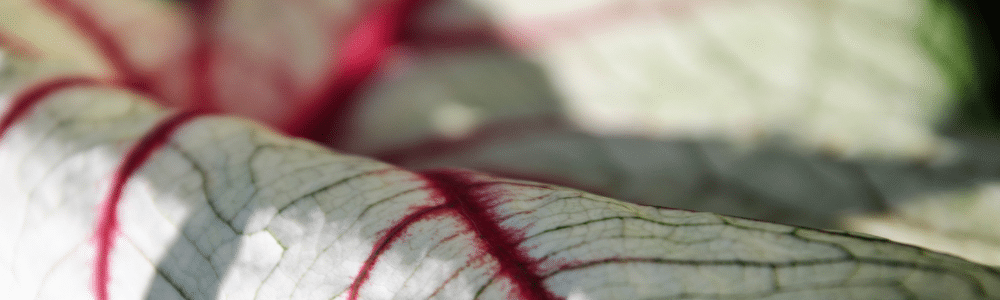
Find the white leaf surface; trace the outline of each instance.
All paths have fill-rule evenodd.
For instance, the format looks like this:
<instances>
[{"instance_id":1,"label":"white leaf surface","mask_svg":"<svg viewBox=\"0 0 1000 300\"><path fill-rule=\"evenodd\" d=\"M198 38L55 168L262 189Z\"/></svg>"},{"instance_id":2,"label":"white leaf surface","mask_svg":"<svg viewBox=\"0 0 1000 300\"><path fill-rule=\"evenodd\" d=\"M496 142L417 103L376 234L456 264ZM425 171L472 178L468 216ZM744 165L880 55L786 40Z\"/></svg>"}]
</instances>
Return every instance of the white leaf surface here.
<instances>
[{"instance_id":1,"label":"white leaf surface","mask_svg":"<svg viewBox=\"0 0 1000 300\"><path fill-rule=\"evenodd\" d=\"M274 126L289 126L302 113L301 106L316 107L331 78L338 72L337 50L362 6L369 6L368 1L214 1L76 0L10 0L0 4L0 46L8 47L3 43L7 35L30 46L47 65L56 65L62 73L83 74L107 79L152 96L153 100L165 105L190 107L198 105L260 120Z\"/></svg>"},{"instance_id":2,"label":"white leaf surface","mask_svg":"<svg viewBox=\"0 0 1000 300\"><path fill-rule=\"evenodd\" d=\"M1000 297L1000 272L953 257L870 237L798 228L702 213L640 206L551 185L503 179L468 171L446 170L416 173L361 157L339 154L309 142L287 138L239 119L206 117L184 125L128 182L119 211L120 232L111 256L111 295L113 299L317 299L522 298L526 299L697 298L851 298L988 299ZM0 197L9 203L0 216L9 230L3 231L0 287L11 291L14 299L84 299L91 298L95 219L111 173L126 148L165 116L162 111L121 92L79 87L54 94L0 139L0 163L5 170Z\"/></svg>"},{"instance_id":3,"label":"white leaf surface","mask_svg":"<svg viewBox=\"0 0 1000 300\"><path fill-rule=\"evenodd\" d=\"M977 262L996 265L1000 246L994 218L1000 199L990 188L1000 179L997 142L965 136L942 136L945 141L932 157L887 156L868 158L844 157L840 154L795 147L795 143L765 135L754 138L749 145L732 139L679 137L657 138L642 136L601 136L568 124L562 117L558 94L552 89L542 69L518 56L498 51L451 51L413 54L403 53L405 63L368 91L352 127L358 130L342 146L347 150L372 156L412 169L451 167L469 168L500 175L564 185L635 203L710 212L799 226L858 231L957 255ZM450 135L448 130L434 125L454 106L474 113L473 123L458 135Z\"/></svg>"},{"instance_id":4,"label":"white leaf surface","mask_svg":"<svg viewBox=\"0 0 1000 300\"><path fill-rule=\"evenodd\" d=\"M884 45L919 52L918 59L891 67L916 68L937 65L926 75L946 78L950 83L941 96L917 92L894 98L876 93L858 98L843 98L845 103L858 100L865 105L839 104L854 111L846 115L838 108L812 105L811 86L799 86L805 94L788 97L756 94L749 105L734 97L716 108L697 97L685 100L670 92L642 104L627 96L641 88L598 97L580 89L628 89L614 81L632 73L612 71L662 62L671 58L625 54L604 57L588 56L584 67L606 64L622 67L571 73L575 76L601 76L615 80L583 82L547 75L572 67L543 56L550 49L569 44L585 51L643 40L594 39L592 44L578 42L604 31L609 36L636 34L654 37L669 33L698 33L701 28L682 28L671 31L615 31L616 26L645 18L686 19L688 15L657 15L663 7L651 4L653 12L640 12L648 7L625 1L603 1L622 5L601 6L586 2L567 2L568 12L511 17L492 7L481 11L498 16L499 31L521 37L553 31L572 34L540 38L526 56L539 62L539 68L519 56L499 51L443 51L432 53L401 53L403 63L368 92L354 127L359 130L343 147L371 155L414 169L455 166L571 186L632 202L726 214L802 226L851 229L899 240L957 255L983 263L997 264L998 245L992 216L1000 199L987 188L997 180L994 142L931 132L957 102L961 95L945 91L972 81L963 33L965 26L949 2L933 1L896 10L902 2L885 3L878 13L837 16L872 26L852 26L842 33L853 39L877 32L885 37L856 45L864 48ZM592 131L623 129L601 125L601 117L565 122L566 114L572 120L574 104L576 92L601 103L615 101L614 108L651 113L662 107L686 116L660 122L611 112L613 122L623 122L631 136L609 136ZM720 7L721 14L705 13L698 22L730 22L743 3L721 1L673 7L684 12ZM851 68L853 89L901 92L879 74ZM811 63L792 69L803 74L816 74L823 85L839 80L824 77L838 66ZM726 110L743 110L751 119L771 119L774 126L748 126L721 115ZM761 44L776 43L784 27L765 22L756 25ZM879 14L903 15L918 7L919 18L873 23ZM660 73L649 72L627 78L649 83L649 89L668 88L655 83ZM469 121L451 131L438 123L447 116ZM833 11L859 9L855 2L812 8ZM705 76L698 83L710 92L718 88L717 77ZM704 134L700 129L686 130L687 125L726 129L724 134ZM810 133L809 121L840 119ZM926 135L921 143L904 145L916 130ZM849 57L863 55L834 47L828 52ZM665 52L656 45L638 45L636 51ZM772 74L754 74L742 79L769 81ZM685 123L688 116L713 116L703 122ZM805 41L828 33L795 33ZM782 1L764 9L772 14L783 9ZM923 116L891 113L916 108ZM644 133L645 125L670 133ZM720 47L716 52L754 50ZM662 70L686 77L687 70ZM579 17L579 11L608 13ZM805 18L784 25L801 25L811 21ZM524 9L544 11L544 6L530 5ZM914 26L913 34L893 35ZM566 81L582 87L567 91ZM695 113L676 108L689 104ZM555 77L555 88L547 82ZM811 109L789 109L805 105Z\"/></svg>"},{"instance_id":5,"label":"white leaf surface","mask_svg":"<svg viewBox=\"0 0 1000 300\"><path fill-rule=\"evenodd\" d=\"M933 130L974 79L974 69L966 34L967 26L951 2L933 0L869 1L738 1L636 0L548 1L468 0L492 19L512 47L539 63L551 77L562 107L573 124L597 135L636 135L654 138L717 138L752 143L760 136L790 137L790 141L806 148L836 152L848 157L932 157L940 153L943 141Z\"/></svg>"},{"instance_id":6,"label":"white leaf surface","mask_svg":"<svg viewBox=\"0 0 1000 300\"><path fill-rule=\"evenodd\" d=\"M183 124L125 183L110 251L110 299L318 299L521 298L525 299L696 298L830 298L998 299L1000 275L995 268L873 237L792 227L687 211L638 206L566 188L457 170L411 171L282 136L240 119L205 117ZM896 2L873 5L840 1L807 5L785 1L756 2L600 1L531 3L478 1L506 33L531 28L522 51L553 73L560 93L551 93L535 67L496 51L420 62L434 71L407 85L374 93L412 102L408 107L391 102L366 126L352 147L371 153L381 145L412 144L435 134L457 141L488 121L568 115L580 126L596 132L627 132L656 137L686 129L746 138L745 127L799 137L806 144L848 153L887 152L918 161L941 157L943 146L927 127L951 107L949 85L961 86L968 78L965 52L939 52L959 26L949 8ZM336 48L354 11L353 2L225 2L207 14L203 3L131 2L119 7L98 1L46 0L56 13L97 43L95 51L38 13L34 2L16 1L0 7L0 13L20 12L0 23L47 54L45 65L3 80L2 87L16 86L42 74L70 70L107 75L118 84L148 93L147 72L167 75L153 79L153 97L161 103L191 103L212 98L227 111L294 128L281 102L301 110L335 80ZM105 285L100 278L105 212L126 152L170 117L162 110L118 89L62 87L0 138L0 197L10 204L0 214L5 229L0 247L0 288L18 299L89 299ZM798 221L826 221L827 214L852 207L839 201L800 201L816 191L835 191L815 198L868 204L838 162L752 152L749 156L705 150L705 164L679 165L673 186L656 186L660 174L678 160L659 160L642 143L536 128L530 135L501 138L442 159L421 161L411 166L490 164L619 188L620 194L666 195L665 202L692 200L702 173L716 173L726 187L752 190L798 213ZM939 248L969 257L969 249L983 250L971 259L992 264L996 246L964 247L963 240L992 242L990 211L996 211L990 186L983 183L981 192L967 201L948 201L962 195L917 195L928 200L902 204L890 217L853 219L852 229L903 234L907 243L942 244ZM957 182L909 176L877 167L864 169L872 189L891 195L912 195L917 185ZM626 17L563 22L557 16L608 7ZM434 26L483 26L460 10ZM595 146L599 150L576 158L543 151ZM945 159L926 173L965 176ZM678 65L677 56L650 55L664 51L695 59L676 73L660 72ZM804 116L789 111L788 104L823 107ZM679 96L680 109L658 102L665 91ZM828 17L820 27L796 26L816 15ZM813 80L804 85L788 84L788 73ZM83 11L97 26L82 25L73 10ZM608 115L609 99L630 101ZM208 52L218 55L212 65L199 60ZM901 148L886 149L870 143L888 141ZM681 162L692 151L674 151ZM623 173L605 175L608 165ZM347 39L364 44L364 34ZM751 176L759 171L775 176Z\"/></svg>"}]
</instances>

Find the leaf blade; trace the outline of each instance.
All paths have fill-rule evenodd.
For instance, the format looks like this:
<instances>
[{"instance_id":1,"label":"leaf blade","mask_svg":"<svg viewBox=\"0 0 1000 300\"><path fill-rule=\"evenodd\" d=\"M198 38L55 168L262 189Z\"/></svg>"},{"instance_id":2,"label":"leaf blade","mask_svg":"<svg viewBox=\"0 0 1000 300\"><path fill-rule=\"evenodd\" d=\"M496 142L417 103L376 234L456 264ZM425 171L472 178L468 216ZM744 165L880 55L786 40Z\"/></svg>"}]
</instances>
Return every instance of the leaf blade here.
<instances>
[{"instance_id":1,"label":"leaf blade","mask_svg":"<svg viewBox=\"0 0 1000 300\"><path fill-rule=\"evenodd\" d=\"M360 298L502 298L530 291L549 293L555 298L750 297L907 297L996 298L1000 290L1000 277L995 269L936 253L875 238L771 224L716 215L641 206L550 185L497 178L472 172L442 173L460 183L483 213L453 207L423 175L365 158L338 154L302 140L290 139L236 118L200 118L182 127L163 150L153 156L129 183L121 209L122 238L113 259L111 296L178 296L191 299L300 297L307 298L347 298L356 293ZM78 281L88 281L89 250L71 244L58 254L69 259L44 262L24 251L5 262L5 269L29 264ZM82 181L83 192L101 194L93 185L107 175L94 175L93 166L82 163L60 181ZM79 210L64 206L40 206L13 213L41 213L52 218L75 216L93 221L93 210ZM51 111L66 103L48 101L13 131L15 136L47 122ZM101 101L122 101L99 97L79 102L107 115L116 110ZM0 146L8 164L12 154L31 155L6 138ZM508 272L503 254L523 257L522 271ZM27 288L23 295L45 295L44 276L12 280L42 280L43 284ZM105 151L89 163L112 166L119 161ZM73 207L95 207L99 197L65 197L64 201L91 201ZM130 129L124 140L136 140L146 131ZM26 199L24 192L5 192L4 198ZM150 125L163 115L158 112L143 116ZM120 139L104 137L103 150ZM70 121L69 133L87 126ZM4 239L4 250L23 238ZM78 297L87 295L85 284L77 286ZM357 280L365 269L371 270L366 282ZM69 109L67 120L84 120ZM437 207L437 215L424 210ZM72 143L73 134L62 137ZM490 232L506 238L490 238Z\"/></svg>"}]
</instances>

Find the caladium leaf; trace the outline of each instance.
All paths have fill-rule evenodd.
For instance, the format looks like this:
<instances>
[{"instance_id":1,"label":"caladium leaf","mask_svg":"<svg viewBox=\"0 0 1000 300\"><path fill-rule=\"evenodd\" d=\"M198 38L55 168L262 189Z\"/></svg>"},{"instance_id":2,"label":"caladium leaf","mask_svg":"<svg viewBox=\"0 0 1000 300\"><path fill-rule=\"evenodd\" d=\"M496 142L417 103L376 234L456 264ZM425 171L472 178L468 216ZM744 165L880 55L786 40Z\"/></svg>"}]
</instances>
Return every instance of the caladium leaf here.
<instances>
[{"instance_id":1,"label":"caladium leaf","mask_svg":"<svg viewBox=\"0 0 1000 300\"><path fill-rule=\"evenodd\" d=\"M1000 249L993 219L997 197L989 187L998 179L997 142L961 136L945 136L946 142L930 157L885 157L864 159L845 157L836 153L811 151L790 145L786 140L755 137L751 146L730 139L673 137L660 139L640 136L612 137L596 135L568 124L561 116L557 93L551 89L542 70L517 56L497 50L448 50L404 54L393 76L384 79L368 91L352 127L357 129L340 147L413 169L452 167L469 168L510 177L556 183L635 203L718 213L792 225L858 231L894 239L899 232L902 241L994 265Z\"/></svg>"},{"instance_id":2,"label":"caladium leaf","mask_svg":"<svg viewBox=\"0 0 1000 300\"><path fill-rule=\"evenodd\" d=\"M854 224L858 218L888 218L909 228L909 236L946 236L960 239L955 243L907 241L995 265L997 246L992 217L995 193L967 191L996 180L993 142L936 134L933 130L960 97L951 90L973 91L974 82L964 34L965 26L950 2L923 2L896 10L903 3L863 4L846 2L803 8L801 2L705 3L670 2L567 1L550 10L532 4L507 11L519 3L508 1L481 10L497 17L500 32L518 37L512 43L542 41L524 50L557 78L554 91L544 74L522 57L494 49L403 54L401 71L377 84L364 101L350 140L340 146L414 169L455 166L567 185L634 202L736 215L789 224L859 230L892 238L883 226ZM792 73L816 77L816 86L799 85L794 96L741 91L715 105L705 103L705 98L656 90L680 87L713 94L730 87L726 82L746 80L763 90L783 88L767 85L784 79L774 73L774 64L755 65L751 76L714 71L728 67L710 56L701 68L647 71L646 66L675 63L675 57L634 55L628 50L667 53L677 49L661 49L662 43L646 42L680 34L688 37L670 47L690 48L713 31L700 27L669 27L675 23L695 23L710 27L756 18L754 14L732 14L748 5L772 14L787 14L736 29L753 31L747 36L765 48L728 44L731 38L718 38L723 45L691 54L738 52L740 57L771 54L782 49L765 47L802 39L790 47L810 47L832 33L833 45L806 62L781 62ZM909 62L874 61L870 66L922 70L924 75L949 82L939 90L918 92L934 84L913 86L887 84L901 78L864 68L820 63L837 56L862 64L872 52L850 50L867 47L912 53ZM823 85L859 91L863 96L837 98L837 93L815 97ZM632 137L610 137L592 133L593 129L630 131ZM585 53L578 66L564 61L563 54L578 50ZM635 114L657 114L661 110L684 117L653 120ZM833 14L830 23L819 24L801 14ZM663 75L683 77L698 84L663 82ZM630 95L649 92L657 95L638 105ZM597 114L614 115L615 126L603 126ZM890 15L894 16L876 26L858 26ZM621 28L647 23L656 25L639 31ZM646 84L641 88L620 84L620 80ZM731 62L744 63L767 58L751 57ZM733 111L748 118L734 120L727 112ZM848 225L842 224L845 212L852 214ZM573 110L587 107L585 118ZM627 40L619 37L633 35L647 37ZM576 121L565 122L565 110ZM588 76L613 79L587 81ZM580 11L598 14L575 17ZM610 112L603 107L636 113ZM598 88L607 94L586 92ZM687 131L691 126L709 130Z\"/></svg>"},{"instance_id":3,"label":"caladium leaf","mask_svg":"<svg viewBox=\"0 0 1000 300\"><path fill-rule=\"evenodd\" d=\"M997 265L996 254L1000 252L995 220L999 161L992 155L996 150L995 142L976 144L961 140L953 159L930 164L906 160L855 161L821 155L810 155L776 144L749 150L718 141L678 140L660 141L637 138L603 138L575 131L560 129L530 131L493 127L458 141L433 141L389 153L385 158L413 169L427 169L460 166L522 179L533 179L577 188L635 203L724 214L786 224L822 228L850 229L949 253L982 263Z\"/></svg>"},{"instance_id":4,"label":"caladium leaf","mask_svg":"<svg viewBox=\"0 0 1000 300\"><path fill-rule=\"evenodd\" d=\"M933 0L867 2L847 0L816 2L788 1L741 1L631 0L551 1L539 6L536 1L468 0L490 17L511 46L538 62L550 75L570 122L590 132L603 135L626 134L657 138L717 138L754 143L761 136L791 137L790 142L812 149L821 149L847 156L934 157L944 142L932 130L954 107L954 103L978 81L968 45L967 26L952 2Z\"/></svg>"},{"instance_id":5,"label":"caladium leaf","mask_svg":"<svg viewBox=\"0 0 1000 300\"><path fill-rule=\"evenodd\" d=\"M181 119L137 98L134 94L108 88L80 86L54 91L5 133L0 143L0 163L5 171L0 194L8 209L2 210L3 230L0 285L16 298L55 299L91 298L96 255L110 260L110 280L102 281L112 299L269 299L286 298L325 299L514 298L529 299L686 298L863 298L990 299L1000 297L1000 271L949 256L869 236L791 227L712 214L635 205L553 185L500 178L470 171L448 170L412 172L366 158L337 153L307 141L288 138L241 119L212 117ZM113 248L101 253L102 225L109 207L114 207ZM109 174L127 169L126 164L136 168L124 184L109 182ZM161 142L159 150L137 162L135 152ZM108 203L104 194L122 192L118 204Z\"/></svg>"},{"instance_id":6,"label":"caladium leaf","mask_svg":"<svg viewBox=\"0 0 1000 300\"><path fill-rule=\"evenodd\" d=\"M329 50L341 34L346 9L324 10L303 1L269 10L266 0L235 10L236 2L130 2L123 6L106 6L99 2L49 0L44 3L83 32L112 70L95 72L110 78L70 77L49 82L17 98L47 100L41 109L32 109L31 101L17 101L3 120L5 164L15 165L6 179L15 209L3 217L18 231L8 234L3 250L6 273L0 279L18 298L74 298L93 292L99 298L366 298L481 297L485 298L734 297L855 297L996 298L996 270L875 238L762 223L712 215L630 205L573 190L455 170L411 172L366 159L333 153L319 146L287 139L242 121L194 118L198 110L167 116L151 105L134 102L114 87L125 87L163 104L244 114L294 133L289 116L307 114L311 101L327 95L323 86L344 84L327 75L367 70L368 48L346 43L347 54ZM306 16L332 26L275 26L292 32L272 33L272 26L232 29L254 23L243 17L274 13ZM403 18L391 9L375 11L367 21ZM292 46L296 55L276 54L274 45ZM171 35L161 40L144 40L165 27ZM134 28L124 25L149 13L150 21ZM76 61L88 61L88 51L68 52ZM931 283L944 283L958 291L930 290ZM289 106L272 109L279 98ZM389 45L375 45L375 56ZM145 48L166 41L169 47ZM270 43L288 37L293 43Z\"/></svg>"},{"instance_id":7,"label":"caladium leaf","mask_svg":"<svg viewBox=\"0 0 1000 300\"><path fill-rule=\"evenodd\" d=\"M0 6L2 33L22 40L37 49L42 58L71 64L77 67L63 67L76 72L101 77L147 94L159 103L172 106L198 107L251 117L279 128L298 126L296 118L321 107L336 74L343 73L341 56L357 54L338 50L363 6L369 5L364 1L181 1L15 0ZM348 45L348 50L365 51L367 45Z\"/></svg>"}]
</instances>

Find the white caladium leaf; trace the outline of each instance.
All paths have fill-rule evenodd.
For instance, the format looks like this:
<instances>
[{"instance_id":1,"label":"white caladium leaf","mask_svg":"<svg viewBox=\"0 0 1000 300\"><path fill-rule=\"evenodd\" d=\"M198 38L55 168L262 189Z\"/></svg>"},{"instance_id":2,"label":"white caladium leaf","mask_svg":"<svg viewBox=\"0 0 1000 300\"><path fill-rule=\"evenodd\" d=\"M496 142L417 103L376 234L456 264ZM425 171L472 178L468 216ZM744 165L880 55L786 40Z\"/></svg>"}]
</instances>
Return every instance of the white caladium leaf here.
<instances>
[{"instance_id":1,"label":"white caladium leaf","mask_svg":"<svg viewBox=\"0 0 1000 300\"><path fill-rule=\"evenodd\" d=\"M955 4L939 0L869 1L842 0L813 2L778 0L770 1L606 0L583 1L571 0L548 1L470 0L488 14L511 45L536 61L550 73L567 116L576 126L601 135L629 134L655 138L719 138L753 144L762 136L791 137L791 141L810 149L821 149L850 156L934 157L944 142L932 128L954 108L954 104L976 79L963 19L956 13Z\"/></svg>"},{"instance_id":2,"label":"white caladium leaf","mask_svg":"<svg viewBox=\"0 0 1000 300\"><path fill-rule=\"evenodd\" d=\"M323 106L334 76L342 72L342 56L366 51L365 45L349 45L348 51L338 51L358 14L367 1L194 1L13 0L4 2L0 8L0 37L9 36L31 46L42 60L59 62L61 69L100 77L151 96L153 100L165 105L203 108L251 117L280 128L301 127L296 118Z\"/></svg>"},{"instance_id":3,"label":"white caladium leaf","mask_svg":"<svg viewBox=\"0 0 1000 300\"><path fill-rule=\"evenodd\" d=\"M986 187L981 192L974 189L998 180L997 142L958 136L948 137L950 147L940 149L935 156L870 159L847 158L826 152L805 151L784 141L758 137L753 148L725 139L606 137L582 131L561 119L557 93L550 88L541 69L512 54L496 50L449 50L426 53L404 53L391 77L385 78L367 93L354 122L355 134L339 146L354 152L365 154L412 169L451 167L469 168L510 177L560 184L635 203L717 213L798 226L859 231L901 241L949 253L983 263L996 265L1000 246L994 218L1000 198Z\"/></svg>"},{"instance_id":4,"label":"white caladium leaf","mask_svg":"<svg viewBox=\"0 0 1000 300\"><path fill-rule=\"evenodd\" d=\"M3 3L0 46L15 53L18 60L38 54L48 68L66 69L92 76L59 77L19 91L0 122L0 196L14 208L2 212L5 240L0 246L0 288L19 298L175 299L394 298L790 298L998 298L998 270L941 254L862 235L805 229L686 211L639 206L547 184L510 180L463 170L410 171L366 158L335 153L319 145L287 138L241 119L197 118L204 111L246 115L282 131L321 140L325 131L343 135L344 126L302 125L323 115L334 116L388 52L411 50L394 46L402 36L418 53L459 35L461 45L492 46L488 37L477 39L488 23L464 10L441 6L415 30L407 33L403 25L420 1L358 2L328 1L127 1L44 0ZM404 121L362 135L370 138L352 146L365 150L379 143L410 143L431 127L452 140L477 130L475 125L485 119L561 114L553 93L539 93L546 83L529 64L507 64L495 49L475 58L456 83L434 86L435 75L397 95L415 100L410 110L395 103L380 115ZM806 91L873 92L889 103L888 124L919 133L947 102L913 118L908 109L897 110L899 90L934 96L948 75L959 86L966 77L963 52L938 52L955 20L946 9L927 14L931 22L906 17L893 19L874 35L886 34L889 53L925 69L902 63L870 78L891 83L887 92L868 82L856 86L825 77L824 69L792 64L792 69L827 85L806 85ZM606 30L656 19L627 13L620 24L599 17L576 38L532 39L522 49L565 78L563 54L588 51L575 43L602 35L613 36L592 50L610 57L579 55L589 62L607 62L615 76L629 73L636 61L657 62L618 48L625 37ZM669 10L706 13L723 21L747 17L731 12L749 7L775 13L792 7L791 16L833 13L831 27L851 41L870 35L861 4L841 3L819 7L773 1L754 4L727 2L682 5ZM554 169L539 148L568 145L557 130L525 137L523 161L573 180L592 164L586 157ZM549 20L563 9L577 10L581 2L518 7L514 3L484 6L507 34L526 16ZM803 180L795 189L778 180L748 177L742 183L805 211L823 210L784 193L816 188ZM924 220L919 206L909 206L903 216L967 234L986 222L955 223L970 208ZM508 144L498 143L423 166L486 163ZM564 88L571 117L610 98L579 97L599 85ZM625 81L627 99L649 112L648 74ZM722 176L745 173L763 160L724 157L713 159ZM847 62L847 72L886 69L864 67L870 52L845 53L841 44L828 49ZM490 94L484 69L510 78L507 93ZM677 126L639 118L643 135L659 136ZM762 84L763 101L798 93ZM165 114L159 107L136 100L137 95L181 109L182 113ZM748 67L749 78L773 83L773 74ZM787 116L764 110L764 128ZM575 25L543 20L538 32ZM924 46L914 48L912 37L898 35L915 27ZM451 94L463 85L465 94L426 103L428 97ZM4 86L15 86L38 74L19 74ZM616 144L608 139L583 136L584 143ZM980 201L973 206L986 216L992 202ZM912 135L903 134L897 144L913 148ZM428 112L440 113L427 126L419 116ZM710 59L703 70L716 73L719 61ZM949 70L937 75L924 72L936 65ZM935 61L911 51L918 48L930 51ZM590 125L617 131L603 119ZM647 190L653 175L635 185ZM894 181L872 178L883 189ZM845 208L839 203L822 203L833 210ZM652 41L665 30L648 30ZM520 166L499 159L507 170ZM873 139L869 136L849 136L851 141ZM782 27L760 26L765 34ZM604 154L634 158L616 150ZM688 23L671 17L665 23Z\"/></svg>"},{"instance_id":5,"label":"white caladium leaf","mask_svg":"<svg viewBox=\"0 0 1000 300\"><path fill-rule=\"evenodd\" d=\"M993 151L973 156L978 160L967 159L964 164L924 167L911 166L905 176L898 176L894 170L880 170L871 173L876 185L888 195L905 196L910 200L894 204L890 213L884 214L850 214L843 217L845 229L889 237L897 241L955 254L970 260L995 266L1000 264L1000 236L997 232L996 212L999 195L997 189L995 147Z\"/></svg>"},{"instance_id":6,"label":"white caladium leaf","mask_svg":"<svg viewBox=\"0 0 1000 300\"><path fill-rule=\"evenodd\" d=\"M819 155L811 155L776 145L745 151L726 143L688 140L658 141L634 138L603 138L564 129L526 131L515 128L491 128L486 131L472 134L470 139L432 142L394 151L383 158L416 170L460 166L512 177L557 183L640 204L717 213L786 224L819 228L850 229L957 255L977 262L999 265L1000 241L995 220L998 198L996 187L1000 162L993 157L997 147L962 143L955 160L930 164L914 161L854 161Z\"/></svg>"},{"instance_id":7,"label":"white caladium leaf","mask_svg":"<svg viewBox=\"0 0 1000 300\"><path fill-rule=\"evenodd\" d=\"M741 113L773 121L776 128L759 128L721 117L694 125L712 128L736 128L727 135L743 135L736 139L681 130L672 123L662 127L670 134L645 134L639 137L610 137L584 132L565 123L564 110L572 117L574 104L559 105L566 101L589 101L573 98L577 93L601 103L616 101L611 107L648 113L658 107L677 109L676 93L665 93L647 106L632 104L634 87L617 85L615 80L588 82L584 88L553 91L542 71L517 55L497 50L419 52L414 54L404 50L396 71L367 93L349 141L337 145L414 169L457 166L570 186L629 201L662 206L714 212L776 222L824 228L845 228L895 238L884 226L859 226L856 219L888 218L909 228L901 240L996 265L997 242L992 217L999 199L994 193L967 191L996 180L994 146L963 137L942 137L931 131L962 95L946 92L940 95L912 93L877 78L886 74L848 67L855 88L882 92L846 99L836 108L812 105L814 86L800 86L802 93L791 97L746 93L739 96L759 98ZM636 51L671 52L641 43L645 40L593 39L593 43L577 43L594 35L658 35L683 33L698 37L699 28L675 28L666 33L654 30L615 31L618 25L663 20L722 24L747 16L728 13L747 4L731 2L685 4L674 8L688 12L708 9L692 21L687 16L639 12L646 4L607 1L622 15L605 14L574 19L577 12L606 9L590 2L565 2L567 12L553 13L536 4L523 7L524 19L499 17L500 32L524 38L537 33L576 33L544 38L526 52L557 75L561 57L546 57L549 48L579 47L586 51L634 41ZM903 2L884 3L877 13L841 14L866 5L846 2L814 9L871 25L879 14L905 15L916 7L923 10L913 19L893 19L870 26L843 26L843 20L824 25L834 27L848 39L880 34L879 43L857 42L859 48L889 45L914 52L916 60L891 67L920 69L937 64L926 74L948 81L952 88L974 85L963 24L951 3L935 1L896 10ZM620 68L570 73L574 76L602 76L614 79L624 73L611 71L659 64L665 57L627 54L585 58L589 67L605 60L625 65ZM791 36L785 27L765 22L754 24L760 44L779 44L795 38L815 42L815 35ZM745 108L743 102L726 99L721 108L703 104L703 98L689 97L694 114L680 108L681 115L712 115ZM841 72L826 64L804 64L791 69L795 72L819 75L821 84L843 85L825 72ZM628 130L665 125L615 112L613 121L628 123ZM702 84L684 87L714 90L728 78L691 77ZM586 117L583 131L617 130ZM788 145L787 130L807 132L791 144L814 144L806 149ZM608 90L629 89L613 96L589 94L586 90L607 86ZM830 123L810 134L809 121L860 118ZM865 60L864 53L836 48L830 53ZM802 4L774 2L765 9L772 13ZM911 237L958 237L956 242L925 242ZM518 5L508 1L482 11L503 16L503 7ZM767 65L749 80L771 80ZM642 73L631 79L656 82L658 73ZM767 55L769 51L723 48L749 55ZM895 139L924 139L911 145ZM867 151L868 157L843 156L851 154ZM896 113L916 108L918 115ZM809 22L809 18L798 18L791 25ZM667 122L685 122L685 118L667 118ZM804 105L814 106L806 111L793 109ZM667 85L650 84L650 88L671 88ZM475 19L475 13L465 12L466 19Z\"/></svg>"},{"instance_id":8,"label":"white caladium leaf","mask_svg":"<svg viewBox=\"0 0 1000 300\"><path fill-rule=\"evenodd\" d=\"M704 213L640 206L553 185L499 178L463 170L409 171L370 159L336 153L310 142L288 138L240 119L169 114L125 91L87 86L52 90L4 134L0 144L0 168L7 170L0 181L0 196L7 204L0 217L6 229L0 243L0 286L16 299L89 299L104 287L112 299L412 299L431 298L456 299L767 298L772 299L843 298L991 299L1000 297L1000 272L991 267L874 237L785 226ZM99 279L102 258L109 264L107 280ZM113 246L102 251L103 241Z\"/></svg>"}]
</instances>

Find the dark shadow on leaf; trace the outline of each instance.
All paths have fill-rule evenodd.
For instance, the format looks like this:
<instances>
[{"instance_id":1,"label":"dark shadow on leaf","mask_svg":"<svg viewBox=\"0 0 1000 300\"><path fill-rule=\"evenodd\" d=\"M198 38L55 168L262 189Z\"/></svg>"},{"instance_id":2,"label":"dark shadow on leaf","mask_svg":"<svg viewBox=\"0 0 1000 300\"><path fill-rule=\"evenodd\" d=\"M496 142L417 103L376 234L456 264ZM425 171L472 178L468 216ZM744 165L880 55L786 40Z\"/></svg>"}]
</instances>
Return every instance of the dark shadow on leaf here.
<instances>
[{"instance_id":1,"label":"dark shadow on leaf","mask_svg":"<svg viewBox=\"0 0 1000 300\"><path fill-rule=\"evenodd\" d=\"M426 153L441 153L408 160L398 160L406 167L421 169L448 167L469 168L515 178L554 183L636 203L697 211L705 211L786 224L818 228L835 228L837 217L847 213L882 214L918 196L973 189L981 184L1000 181L1000 143L959 140L958 151L950 161L850 159L796 150L778 142L765 143L752 149L745 149L725 141L685 139L665 140L619 137L599 137L572 131L540 131L532 135L497 138L476 143L463 143L463 148L446 145L422 145Z\"/></svg>"},{"instance_id":2,"label":"dark shadow on leaf","mask_svg":"<svg viewBox=\"0 0 1000 300\"><path fill-rule=\"evenodd\" d=\"M241 246L241 239L246 221L246 214L234 216L217 208L222 204L226 191L216 188L234 184L221 177L218 170L224 170L227 166L206 164L177 145L172 145L165 150L177 154L191 164L191 168L198 174L204 197L178 196L194 211L179 228L181 234L174 241L156 266L157 274L145 299L163 299L164 295L175 295L182 299L195 300L207 300L216 299L220 293L219 288L228 271L234 263ZM240 195L245 197L241 199L228 198L229 201L251 201L249 195ZM164 205L160 203L153 205Z\"/></svg>"}]
</instances>

